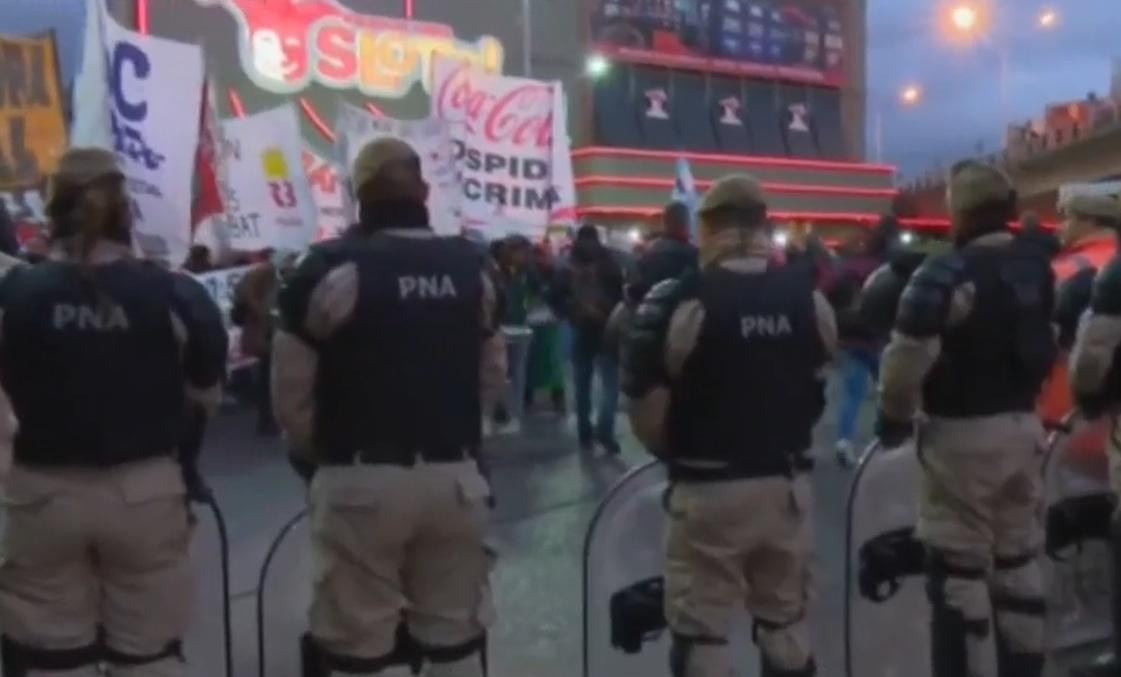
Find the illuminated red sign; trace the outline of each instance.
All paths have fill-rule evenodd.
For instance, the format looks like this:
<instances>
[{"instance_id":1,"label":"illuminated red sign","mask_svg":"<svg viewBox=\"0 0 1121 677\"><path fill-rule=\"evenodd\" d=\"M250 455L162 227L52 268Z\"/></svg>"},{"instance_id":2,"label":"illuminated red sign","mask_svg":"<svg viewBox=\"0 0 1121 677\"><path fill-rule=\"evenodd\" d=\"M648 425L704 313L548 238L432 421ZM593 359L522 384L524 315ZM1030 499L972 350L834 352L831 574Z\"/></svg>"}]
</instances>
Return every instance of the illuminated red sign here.
<instances>
[{"instance_id":1,"label":"illuminated red sign","mask_svg":"<svg viewBox=\"0 0 1121 677\"><path fill-rule=\"evenodd\" d=\"M201 5L221 5L237 19L239 25L238 38L242 67L253 82L263 89L280 94L298 93L314 81L335 89L355 89L368 96L394 98L403 96L419 81L428 89L433 56L437 54L450 56L490 73L501 73L504 56L503 47L497 39L486 35L473 42L458 40L449 25L357 14L334 0L194 0Z\"/></svg>"}]
</instances>

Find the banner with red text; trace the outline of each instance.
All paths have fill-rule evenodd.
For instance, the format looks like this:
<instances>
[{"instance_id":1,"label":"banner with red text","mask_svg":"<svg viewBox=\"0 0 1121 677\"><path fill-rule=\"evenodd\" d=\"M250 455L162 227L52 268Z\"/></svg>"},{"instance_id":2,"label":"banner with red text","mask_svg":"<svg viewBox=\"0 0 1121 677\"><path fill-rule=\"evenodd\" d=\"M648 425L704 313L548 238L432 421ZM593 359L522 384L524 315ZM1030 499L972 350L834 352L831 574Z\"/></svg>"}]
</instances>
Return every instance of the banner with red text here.
<instances>
[{"instance_id":1,"label":"banner with red text","mask_svg":"<svg viewBox=\"0 0 1121 677\"><path fill-rule=\"evenodd\" d=\"M559 82L548 82L489 74L472 68L469 64L447 58L435 58L432 97L432 116L448 123L461 180L461 201L466 227L478 229L493 237L495 230L515 231L531 237L541 237L549 224L570 218L575 206L567 133L562 134L566 114L562 87Z\"/></svg>"}]
</instances>

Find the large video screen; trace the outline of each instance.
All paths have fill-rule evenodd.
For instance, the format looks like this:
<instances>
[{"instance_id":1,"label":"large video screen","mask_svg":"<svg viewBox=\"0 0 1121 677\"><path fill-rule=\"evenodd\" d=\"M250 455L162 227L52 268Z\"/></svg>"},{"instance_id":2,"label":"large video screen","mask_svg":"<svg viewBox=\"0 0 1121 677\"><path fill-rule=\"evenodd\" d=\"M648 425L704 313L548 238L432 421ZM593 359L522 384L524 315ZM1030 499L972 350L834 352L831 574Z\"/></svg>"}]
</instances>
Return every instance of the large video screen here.
<instances>
[{"instance_id":1,"label":"large video screen","mask_svg":"<svg viewBox=\"0 0 1121 677\"><path fill-rule=\"evenodd\" d=\"M672 67L840 86L844 83L844 64L845 31L841 0L592 0L591 32L593 46L604 54L622 60Z\"/></svg>"}]
</instances>

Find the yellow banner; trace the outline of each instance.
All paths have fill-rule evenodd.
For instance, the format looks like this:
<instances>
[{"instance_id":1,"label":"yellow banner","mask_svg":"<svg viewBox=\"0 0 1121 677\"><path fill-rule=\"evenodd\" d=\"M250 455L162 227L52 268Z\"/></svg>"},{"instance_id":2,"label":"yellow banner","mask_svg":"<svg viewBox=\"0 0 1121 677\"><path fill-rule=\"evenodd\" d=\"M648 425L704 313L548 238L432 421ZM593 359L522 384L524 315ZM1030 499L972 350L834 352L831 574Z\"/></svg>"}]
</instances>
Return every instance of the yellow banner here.
<instances>
[{"instance_id":1,"label":"yellow banner","mask_svg":"<svg viewBox=\"0 0 1121 677\"><path fill-rule=\"evenodd\" d=\"M36 186L45 174L52 172L59 157L65 149L67 141L60 82L57 50L53 34L26 37L0 36L0 191Z\"/></svg>"}]
</instances>

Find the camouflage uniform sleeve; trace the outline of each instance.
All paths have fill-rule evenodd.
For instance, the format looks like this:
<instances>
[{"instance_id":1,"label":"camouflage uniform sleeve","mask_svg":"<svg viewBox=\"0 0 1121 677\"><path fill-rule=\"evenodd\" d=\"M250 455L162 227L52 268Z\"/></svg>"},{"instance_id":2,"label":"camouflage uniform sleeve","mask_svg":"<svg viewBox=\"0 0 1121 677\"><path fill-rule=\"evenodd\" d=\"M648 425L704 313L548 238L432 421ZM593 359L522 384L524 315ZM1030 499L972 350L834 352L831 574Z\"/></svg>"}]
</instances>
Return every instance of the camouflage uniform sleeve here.
<instances>
[{"instance_id":1,"label":"camouflage uniform sleeve","mask_svg":"<svg viewBox=\"0 0 1121 677\"><path fill-rule=\"evenodd\" d=\"M318 351L323 342L349 319L357 302L358 279L357 268L352 264L335 265L324 251L313 248L298 265L286 281L278 296L279 321L272 348L272 399L277 419L288 440L291 454L305 461L315 462L312 446L315 405L314 390L318 366Z\"/></svg>"},{"instance_id":2,"label":"camouflage uniform sleeve","mask_svg":"<svg viewBox=\"0 0 1121 677\"><path fill-rule=\"evenodd\" d=\"M188 275L172 273L172 317L181 346L188 398L200 405L208 412L213 412L221 401L221 386L226 374L228 343L228 335L220 311L203 286Z\"/></svg>"},{"instance_id":3,"label":"camouflage uniform sleeve","mask_svg":"<svg viewBox=\"0 0 1121 677\"><path fill-rule=\"evenodd\" d=\"M972 283L960 281L963 270L957 256L949 255L928 260L915 272L903 293L890 342L883 352L880 371L879 408L884 418L899 422L909 421L919 409L924 381L940 355L941 349L941 333L947 328L963 322L973 310L975 291Z\"/></svg>"},{"instance_id":4,"label":"camouflage uniform sleeve","mask_svg":"<svg viewBox=\"0 0 1121 677\"><path fill-rule=\"evenodd\" d=\"M1079 400L1096 399L1102 395L1101 390L1113 368L1116 352L1121 343L1121 257L1115 257L1102 270L1095 281L1091 295L1090 310L1081 320L1070 358L1070 377L1073 393Z\"/></svg>"}]
</instances>

